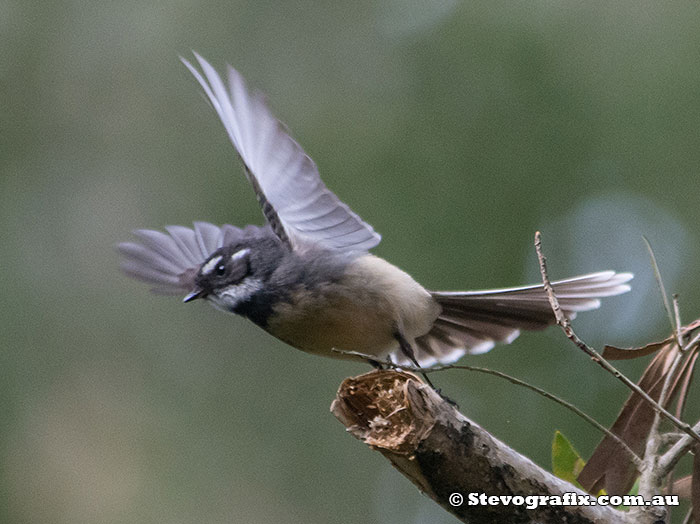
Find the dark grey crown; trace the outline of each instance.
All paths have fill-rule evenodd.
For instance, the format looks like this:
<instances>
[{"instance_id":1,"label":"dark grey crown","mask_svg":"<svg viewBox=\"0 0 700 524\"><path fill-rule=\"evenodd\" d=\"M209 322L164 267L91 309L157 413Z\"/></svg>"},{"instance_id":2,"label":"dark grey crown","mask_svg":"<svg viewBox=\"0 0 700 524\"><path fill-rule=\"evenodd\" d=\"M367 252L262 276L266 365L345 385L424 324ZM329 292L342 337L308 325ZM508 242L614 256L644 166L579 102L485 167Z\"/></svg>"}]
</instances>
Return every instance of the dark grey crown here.
<instances>
[{"instance_id":1,"label":"dark grey crown","mask_svg":"<svg viewBox=\"0 0 700 524\"><path fill-rule=\"evenodd\" d=\"M201 296L205 296L220 289L241 283L246 277L252 277L265 282L276 268L287 251L278 238L267 228L260 228L260 231L245 236L239 241L233 242L218 249L201 265L194 279L195 287L202 291Z\"/></svg>"}]
</instances>

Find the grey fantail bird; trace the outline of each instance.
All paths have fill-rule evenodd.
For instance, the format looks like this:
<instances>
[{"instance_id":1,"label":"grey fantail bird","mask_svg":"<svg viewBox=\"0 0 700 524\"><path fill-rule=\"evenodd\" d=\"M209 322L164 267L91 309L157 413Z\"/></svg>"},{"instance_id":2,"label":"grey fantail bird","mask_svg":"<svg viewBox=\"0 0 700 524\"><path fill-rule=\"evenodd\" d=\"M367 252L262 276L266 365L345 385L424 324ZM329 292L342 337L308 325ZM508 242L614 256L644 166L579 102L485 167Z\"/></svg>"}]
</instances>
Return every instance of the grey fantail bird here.
<instances>
[{"instance_id":1,"label":"grey fantail bird","mask_svg":"<svg viewBox=\"0 0 700 524\"><path fill-rule=\"evenodd\" d=\"M322 183L316 166L271 113L261 93L249 91L238 71L228 67L228 86L206 60L195 54L202 72L183 59L185 65L196 78L224 126L243 163L246 176L252 184L267 222L267 226L219 226L197 221L192 229L180 226L165 226L166 233L150 230L134 231L141 243L124 242L117 247L124 258L121 266L128 275L151 284L155 293L186 294L185 303L202 297L219 309L244 316L289 345L310 353L339 358L354 358L341 352L356 352L371 356L371 362L390 360L397 364L426 366L454 362L466 353L474 354L488 351L498 342L511 343L522 330L541 330L555 321L542 285L496 290L461 292L428 292L409 275L388 262L367 252L380 242L380 236ZM598 308L601 298L627 292L632 274L603 271L555 282L553 286L564 312L572 318L577 312Z\"/></svg>"}]
</instances>

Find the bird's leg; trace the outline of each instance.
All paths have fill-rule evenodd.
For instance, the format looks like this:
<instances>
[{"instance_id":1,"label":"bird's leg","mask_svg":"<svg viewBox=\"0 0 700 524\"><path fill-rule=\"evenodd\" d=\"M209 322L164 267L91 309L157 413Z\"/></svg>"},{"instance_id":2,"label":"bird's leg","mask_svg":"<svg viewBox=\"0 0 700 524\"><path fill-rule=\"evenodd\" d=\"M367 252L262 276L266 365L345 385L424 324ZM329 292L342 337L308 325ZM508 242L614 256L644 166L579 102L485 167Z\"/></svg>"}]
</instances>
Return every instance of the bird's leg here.
<instances>
[{"instance_id":1,"label":"bird's leg","mask_svg":"<svg viewBox=\"0 0 700 524\"><path fill-rule=\"evenodd\" d=\"M402 352L417 368L421 367L417 361L412 347L409 342L405 339L401 333L397 331L394 336L399 343ZM429 378L426 373L422 372L420 373L430 387L444 400L457 408L457 403L442 393L440 389L436 388Z\"/></svg>"},{"instance_id":2,"label":"bird's leg","mask_svg":"<svg viewBox=\"0 0 700 524\"><path fill-rule=\"evenodd\" d=\"M409 342L406 340L400 332L396 332L395 337L399 343L402 353L413 363L416 368L420 368L419 364L415 357L413 349ZM428 377L426 373L421 372L421 374L427 383L430 387L439 392Z\"/></svg>"},{"instance_id":3,"label":"bird's leg","mask_svg":"<svg viewBox=\"0 0 700 524\"><path fill-rule=\"evenodd\" d=\"M367 359L367 363L368 363L375 369L381 370L384 369L384 365L379 362L375 360L371 359Z\"/></svg>"}]
</instances>

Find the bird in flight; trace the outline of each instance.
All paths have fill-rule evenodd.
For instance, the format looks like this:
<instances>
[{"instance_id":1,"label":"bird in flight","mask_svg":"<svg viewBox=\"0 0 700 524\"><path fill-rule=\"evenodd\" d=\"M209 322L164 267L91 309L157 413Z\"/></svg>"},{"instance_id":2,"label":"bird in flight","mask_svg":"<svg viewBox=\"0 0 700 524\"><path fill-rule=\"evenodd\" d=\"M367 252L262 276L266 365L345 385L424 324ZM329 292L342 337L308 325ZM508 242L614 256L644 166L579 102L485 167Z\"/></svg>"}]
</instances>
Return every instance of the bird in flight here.
<instances>
[{"instance_id":1,"label":"bird in flight","mask_svg":"<svg viewBox=\"0 0 700 524\"><path fill-rule=\"evenodd\" d=\"M241 75L229 66L225 81L207 61L195 53L199 68L182 59L203 90L243 164L243 169L260 203L267 225L238 227L196 221L193 228L166 225L165 232L143 229L133 231L139 242L125 242L118 245L125 274L150 284L156 293L184 295L185 303L202 298L221 310L245 317L292 347L314 354L338 358L365 358L374 365L389 361L399 365L424 367L454 362L464 355L487 352L497 343L511 343L522 330L541 330L556 321L542 285L480 291L428 291L403 270L368 252L380 242L380 235L323 184L315 164L270 111L262 94L249 89ZM601 271L552 283L564 314L570 316L599 307L601 298L628 292L633 274Z\"/></svg>"}]
</instances>

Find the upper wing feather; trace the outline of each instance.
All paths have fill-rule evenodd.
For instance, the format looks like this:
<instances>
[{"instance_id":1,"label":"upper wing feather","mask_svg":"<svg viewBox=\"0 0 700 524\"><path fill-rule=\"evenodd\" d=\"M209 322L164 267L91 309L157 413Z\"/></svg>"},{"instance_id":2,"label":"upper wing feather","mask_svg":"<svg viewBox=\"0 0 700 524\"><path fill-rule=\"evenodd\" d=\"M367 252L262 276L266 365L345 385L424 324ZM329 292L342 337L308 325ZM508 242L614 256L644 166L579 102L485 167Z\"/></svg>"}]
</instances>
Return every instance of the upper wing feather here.
<instances>
[{"instance_id":1,"label":"upper wing feather","mask_svg":"<svg viewBox=\"0 0 700 524\"><path fill-rule=\"evenodd\" d=\"M166 226L167 234L159 231L142 229L134 231L140 242L125 242L118 244L117 249L123 257L121 264L122 270L130 276L153 285L152 291L162 294L178 294L191 291L194 285L194 279L201 264L215 251L219 248L252 235L261 236L266 234L271 235L267 229L250 226L242 229L227 224L220 227L204 222L195 222L193 229L181 226Z\"/></svg>"},{"instance_id":2,"label":"upper wing feather","mask_svg":"<svg viewBox=\"0 0 700 524\"><path fill-rule=\"evenodd\" d=\"M228 89L220 76L208 62L195 53L204 75L186 60L182 60L200 84L223 124L245 167L246 173L254 188L266 218L279 238L296 248L308 242L320 243L326 247L341 250L368 250L380 243L380 236L345 204L338 199L322 182L315 164L304 152L300 145L289 136L280 122L273 116L260 93L248 90L242 77L235 69L228 67Z\"/></svg>"}]
</instances>

